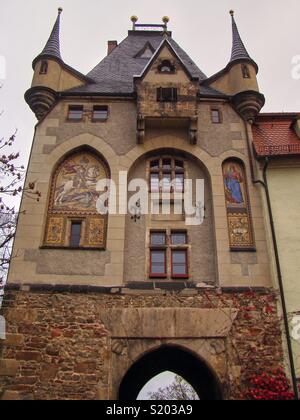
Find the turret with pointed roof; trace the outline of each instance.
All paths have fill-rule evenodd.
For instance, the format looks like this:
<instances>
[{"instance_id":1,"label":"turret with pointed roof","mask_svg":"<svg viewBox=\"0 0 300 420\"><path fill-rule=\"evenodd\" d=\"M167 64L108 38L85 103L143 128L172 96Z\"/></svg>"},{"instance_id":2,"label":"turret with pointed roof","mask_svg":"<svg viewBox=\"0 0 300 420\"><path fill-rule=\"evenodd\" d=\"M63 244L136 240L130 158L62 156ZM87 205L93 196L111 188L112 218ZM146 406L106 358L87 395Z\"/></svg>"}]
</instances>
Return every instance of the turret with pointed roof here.
<instances>
[{"instance_id":1,"label":"turret with pointed roof","mask_svg":"<svg viewBox=\"0 0 300 420\"><path fill-rule=\"evenodd\" d=\"M230 96L232 104L238 113L247 121L253 121L265 102L264 96L259 92L259 88L257 80L258 66L249 54L241 38L234 16L234 12L232 9L230 13L232 21L232 48L230 60L225 68L202 82L200 89L200 95L204 88L212 88L222 92Z\"/></svg>"},{"instance_id":2,"label":"turret with pointed roof","mask_svg":"<svg viewBox=\"0 0 300 420\"><path fill-rule=\"evenodd\" d=\"M232 10L231 9L230 14L232 18L232 49L231 56L229 64L232 64L238 61L248 61L252 63L256 67L258 72L258 67L254 60L251 58L241 38L234 16L234 11Z\"/></svg>"},{"instance_id":3,"label":"turret with pointed roof","mask_svg":"<svg viewBox=\"0 0 300 420\"><path fill-rule=\"evenodd\" d=\"M41 59L45 59L50 58L55 59L61 61L63 61L61 56L60 47L60 17L63 10L64 9L60 8L58 10L58 15L50 36L42 52L34 59L33 63L33 67L34 69L36 63Z\"/></svg>"},{"instance_id":4,"label":"turret with pointed roof","mask_svg":"<svg viewBox=\"0 0 300 420\"><path fill-rule=\"evenodd\" d=\"M90 79L68 65L63 61L60 50L60 23L62 8L59 8L57 17L49 38L43 50L33 61L34 74L31 88L25 93L25 99L40 121L51 109L55 103L59 92L76 87L81 86L91 81Z\"/></svg>"}]
</instances>

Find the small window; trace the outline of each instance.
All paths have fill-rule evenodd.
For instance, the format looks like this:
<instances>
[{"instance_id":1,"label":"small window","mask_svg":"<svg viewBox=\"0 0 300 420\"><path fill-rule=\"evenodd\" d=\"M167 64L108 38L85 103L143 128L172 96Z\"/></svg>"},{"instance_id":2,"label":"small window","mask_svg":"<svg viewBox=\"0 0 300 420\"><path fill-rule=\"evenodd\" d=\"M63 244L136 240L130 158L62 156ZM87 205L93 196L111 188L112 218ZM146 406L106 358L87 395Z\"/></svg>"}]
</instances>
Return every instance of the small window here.
<instances>
[{"instance_id":1,"label":"small window","mask_svg":"<svg viewBox=\"0 0 300 420\"><path fill-rule=\"evenodd\" d=\"M188 277L187 256L187 250L172 250L172 277L175 278L186 278Z\"/></svg>"},{"instance_id":2,"label":"small window","mask_svg":"<svg viewBox=\"0 0 300 420\"><path fill-rule=\"evenodd\" d=\"M219 124L222 122L221 117L221 113L219 109L212 109L211 112L212 123Z\"/></svg>"},{"instance_id":3,"label":"small window","mask_svg":"<svg viewBox=\"0 0 300 420\"><path fill-rule=\"evenodd\" d=\"M162 246L166 245L166 233L164 232L151 232L151 246Z\"/></svg>"},{"instance_id":4,"label":"small window","mask_svg":"<svg viewBox=\"0 0 300 420\"><path fill-rule=\"evenodd\" d=\"M108 116L108 107L106 106L94 106L93 109L93 120L100 121L107 120Z\"/></svg>"},{"instance_id":5,"label":"small window","mask_svg":"<svg viewBox=\"0 0 300 420\"><path fill-rule=\"evenodd\" d=\"M40 69L40 74L44 74L43 75L47 74L48 70L48 62L46 61L42 61Z\"/></svg>"},{"instance_id":6,"label":"small window","mask_svg":"<svg viewBox=\"0 0 300 420\"><path fill-rule=\"evenodd\" d=\"M82 222L80 221L72 221L71 224L71 229L70 246L73 248L79 248L80 246L81 236Z\"/></svg>"},{"instance_id":7,"label":"small window","mask_svg":"<svg viewBox=\"0 0 300 420\"><path fill-rule=\"evenodd\" d=\"M172 232L171 235L171 244L174 245L186 245L187 243L187 233L185 232Z\"/></svg>"},{"instance_id":8,"label":"small window","mask_svg":"<svg viewBox=\"0 0 300 420\"><path fill-rule=\"evenodd\" d=\"M69 109L68 115L68 119L74 121L78 121L82 120L83 116L83 106L70 106Z\"/></svg>"},{"instance_id":9,"label":"small window","mask_svg":"<svg viewBox=\"0 0 300 420\"><path fill-rule=\"evenodd\" d=\"M242 65L242 70L243 78L250 78L250 74L249 67L246 65Z\"/></svg>"},{"instance_id":10,"label":"small window","mask_svg":"<svg viewBox=\"0 0 300 420\"><path fill-rule=\"evenodd\" d=\"M159 72L162 73L173 73L175 72L175 68L171 63L169 60L164 60L158 68Z\"/></svg>"},{"instance_id":11,"label":"small window","mask_svg":"<svg viewBox=\"0 0 300 420\"><path fill-rule=\"evenodd\" d=\"M150 253L150 260L151 258L150 267L150 276L153 277L166 277L167 273L166 272L166 250L151 250Z\"/></svg>"},{"instance_id":12,"label":"small window","mask_svg":"<svg viewBox=\"0 0 300 420\"><path fill-rule=\"evenodd\" d=\"M157 91L157 101L160 102L177 102L178 99L177 90L176 88L158 88Z\"/></svg>"}]
</instances>

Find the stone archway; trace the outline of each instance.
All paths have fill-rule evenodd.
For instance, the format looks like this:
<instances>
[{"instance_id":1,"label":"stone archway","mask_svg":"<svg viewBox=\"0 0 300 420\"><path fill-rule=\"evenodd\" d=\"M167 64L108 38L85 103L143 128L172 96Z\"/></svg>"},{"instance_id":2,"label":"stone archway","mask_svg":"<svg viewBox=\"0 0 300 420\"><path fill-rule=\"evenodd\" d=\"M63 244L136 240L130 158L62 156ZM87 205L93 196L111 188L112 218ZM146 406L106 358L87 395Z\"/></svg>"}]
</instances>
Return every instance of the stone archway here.
<instances>
[{"instance_id":1,"label":"stone archway","mask_svg":"<svg viewBox=\"0 0 300 420\"><path fill-rule=\"evenodd\" d=\"M223 399L220 383L211 368L202 360L190 351L180 347L169 345L164 345L156 349L149 352L136 361L127 372L123 379L119 388L119 400L136 400L139 393L143 387L153 377L167 370L176 373L188 381L190 385L194 388L201 400L219 400Z\"/></svg>"},{"instance_id":2,"label":"stone archway","mask_svg":"<svg viewBox=\"0 0 300 420\"><path fill-rule=\"evenodd\" d=\"M227 339L237 315L237 311L233 309L215 309L155 307L144 307L142 308L112 308L102 309L99 314L99 318L109 333L109 338L107 352L108 362L107 377L103 377L99 384L99 399L110 399L114 400L127 398L120 390L126 379L127 385L140 369L146 374L139 378L135 392L148 382L156 374L153 361L157 362L158 367L157 374L169 369L183 377L194 386L202 399L222 399L218 378L221 383L225 382L228 374L228 355L226 351ZM202 380L210 383L210 391L206 395L202 390L203 384ZM159 364L160 355L164 363ZM198 372L199 376L195 377L193 372ZM189 366L186 371L184 365ZM132 399L137 398L134 393Z\"/></svg>"}]
</instances>

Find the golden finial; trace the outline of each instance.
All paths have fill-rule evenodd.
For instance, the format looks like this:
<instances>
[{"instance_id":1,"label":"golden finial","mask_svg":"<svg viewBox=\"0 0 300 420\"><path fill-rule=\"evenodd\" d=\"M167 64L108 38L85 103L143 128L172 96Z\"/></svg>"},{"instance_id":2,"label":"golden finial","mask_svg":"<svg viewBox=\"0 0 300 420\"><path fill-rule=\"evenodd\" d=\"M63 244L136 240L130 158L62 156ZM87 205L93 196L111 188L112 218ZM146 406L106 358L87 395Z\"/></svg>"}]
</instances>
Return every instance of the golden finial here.
<instances>
[{"instance_id":1,"label":"golden finial","mask_svg":"<svg viewBox=\"0 0 300 420\"><path fill-rule=\"evenodd\" d=\"M170 20L171 19L167 16L163 16L162 20L165 25L167 25Z\"/></svg>"},{"instance_id":2,"label":"golden finial","mask_svg":"<svg viewBox=\"0 0 300 420\"><path fill-rule=\"evenodd\" d=\"M230 10L230 12L229 12L232 17L234 16L234 10Z\"/></svg>"},{"instance_id":3,"label":"golden finial","mask_svg":"<svg viewBox=\"0 0 300 420\"><path fill-rule=\"evenodd\" d=\"M63 8L61 7L58 8L58 12L59 16L63 11Z\"/></svg>"},{"instance_id":4,"label":"golden finial","mask_svg":"<svg viewBox=\"0 0 300 420\"><path fill-rule=\"evenodd\" d=\"M131 20L133 24L133 30L135 30L135 26L137 21L138 21L138 17L134 15L132 17L131 15Z\"/></svg>"}]
</instances>

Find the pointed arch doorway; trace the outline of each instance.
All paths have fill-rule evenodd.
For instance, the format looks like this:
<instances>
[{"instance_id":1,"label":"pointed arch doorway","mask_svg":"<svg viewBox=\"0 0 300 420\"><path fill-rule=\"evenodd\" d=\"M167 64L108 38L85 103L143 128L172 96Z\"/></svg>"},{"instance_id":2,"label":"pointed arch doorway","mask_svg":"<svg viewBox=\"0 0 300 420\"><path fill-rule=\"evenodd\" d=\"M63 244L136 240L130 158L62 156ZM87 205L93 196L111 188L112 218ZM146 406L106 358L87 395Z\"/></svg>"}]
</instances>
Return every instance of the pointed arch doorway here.
<instances>
[{"instance_id":1,"label":"pointed arch doorway","mask_svg":"<svg viewBox=\"0 0 300 420\"><path fill-rule=\"evenodd\" d=\"M119 387L119 400L136 400L140 392L149 381L157 375L166 371L170 371L184 378L194 389L198 395L200 400L223 400L222 393L219 381L212 369L202 360L190 351L180 347L167 345L154 350L147 353L135 362L126 373Z\"/></svg>"}]
</instances>

